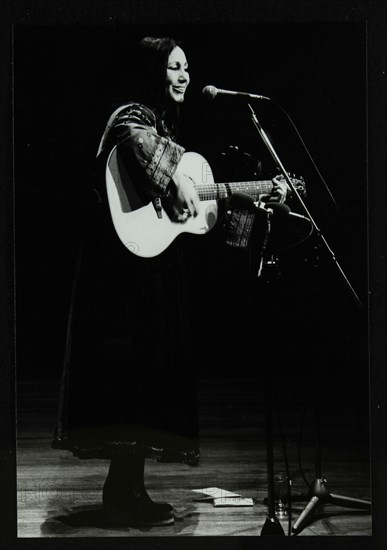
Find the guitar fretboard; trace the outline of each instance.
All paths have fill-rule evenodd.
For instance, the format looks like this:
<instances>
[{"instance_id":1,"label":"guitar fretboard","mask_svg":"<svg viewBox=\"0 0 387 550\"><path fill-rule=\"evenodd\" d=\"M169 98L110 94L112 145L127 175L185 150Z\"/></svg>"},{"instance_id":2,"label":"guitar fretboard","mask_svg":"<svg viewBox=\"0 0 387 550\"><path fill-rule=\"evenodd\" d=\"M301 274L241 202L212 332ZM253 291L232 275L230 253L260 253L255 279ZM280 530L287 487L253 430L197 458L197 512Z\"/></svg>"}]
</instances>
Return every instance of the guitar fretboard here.
<instances>
[{"instance_id":1,"label":"guitar fretboard","mask_svg":"<svg viewBox=\"0 0 387 550\"><path fill-rule=\"evenodd\" d=\"M271 193L273 186L272 180L265 180L261 181L254 181L232 182L225 183L197 184L196 187L200 200L214 200L223 199L237 192L242 192L247 194L256 199L260 194L267 193Z\"/></svg>"}]
</instances>

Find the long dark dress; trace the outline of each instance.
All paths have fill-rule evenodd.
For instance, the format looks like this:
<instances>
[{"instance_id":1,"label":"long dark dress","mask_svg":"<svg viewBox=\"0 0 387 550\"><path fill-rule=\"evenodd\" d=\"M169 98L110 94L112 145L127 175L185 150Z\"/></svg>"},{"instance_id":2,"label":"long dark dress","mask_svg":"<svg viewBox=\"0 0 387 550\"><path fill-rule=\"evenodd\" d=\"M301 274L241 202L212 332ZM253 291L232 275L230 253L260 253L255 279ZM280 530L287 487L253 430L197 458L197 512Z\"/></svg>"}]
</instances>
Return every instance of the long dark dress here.
<instances>
[{"instance_id":1,"label":"long dark dress","mask_svg":"<svg viewBox=\"0 0 387 550\"><path fill-rule=\"evenodd\" d=\"M139 258L127 250L115 233L107 201L104 183L97 187L99 200L87 214L70 307L66 351L61 382L58 420L52 444L53 448L67 449L80 458L110 458L123 453L135 453L165 461L184 462L196 466L199 458L198 424L194 368L191 357L189 306L187 302L187 278L184 251L177 240L158 256L153 258ZM129 172L151 197L164 194L184 151L173 139L169 131L153 110L139 104L132 103L116 111L110 119L103 138L99 157L102 168L111 149L115 145Z\"/></svg>"}]
</instances>

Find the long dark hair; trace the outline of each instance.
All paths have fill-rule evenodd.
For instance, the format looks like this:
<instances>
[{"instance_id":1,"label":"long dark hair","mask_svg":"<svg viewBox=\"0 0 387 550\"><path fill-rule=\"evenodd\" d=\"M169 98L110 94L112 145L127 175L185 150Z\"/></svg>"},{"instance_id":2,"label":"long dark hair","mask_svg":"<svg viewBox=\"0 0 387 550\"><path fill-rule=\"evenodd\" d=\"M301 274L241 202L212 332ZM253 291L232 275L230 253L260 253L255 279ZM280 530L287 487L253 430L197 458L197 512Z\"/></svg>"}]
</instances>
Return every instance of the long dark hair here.
<instances>
[{"instance_id":1,"label":"long dark hair","mask_svg":"<svg viewBox=\"0 0 387 550\"><path fill-rule=\"evenodd\" d=\"M166 106L166 80L167 68L169 56L176 46L182 47L181 42L169 37L145 37L140 42L137 49L134 53L133 60L133 71L131 71L132 80L130 83L131 95L131 99L143 103L154 110L159 117L161 117ZM176 134L179 115L179 104L171 104L164 114L164 121L169 127L172 132Z\"/></svg>"}]
</instances>

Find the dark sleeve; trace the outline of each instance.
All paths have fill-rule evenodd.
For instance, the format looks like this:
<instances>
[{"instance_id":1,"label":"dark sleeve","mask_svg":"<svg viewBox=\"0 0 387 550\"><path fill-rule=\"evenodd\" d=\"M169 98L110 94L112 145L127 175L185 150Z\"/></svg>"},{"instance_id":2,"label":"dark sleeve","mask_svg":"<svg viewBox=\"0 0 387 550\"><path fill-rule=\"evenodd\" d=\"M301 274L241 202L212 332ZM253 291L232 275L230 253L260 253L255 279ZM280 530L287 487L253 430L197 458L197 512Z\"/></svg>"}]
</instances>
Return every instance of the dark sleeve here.
<instances>
[{"instance_id":1,"label":"dark sleeve","mask_svg":"<svg viewBox=\"0 0 387 550\"><path fill-rule=\"evenodd\" d=\"M154 113L145 106L138 104L132 104L119 112L113 123L111 130L120 155L131 172L144 183L152 194L166 195L168 185L186 149L169 139L159 135L156 129L156 119Z\"/></svg>"},{"instance_id":2,"label":"dark sleeve","mask_svg":"<svg viewBox=\"0 0 387 550\"><path fill-rule=\"evenodd\" d=\"M249 212L245 210L231 209L227 212L226 219L224 224L226 244L232 247L244 249L246 250L248 247L252 230L255 217L255 213Z\"/></svg>"}]
</instances>

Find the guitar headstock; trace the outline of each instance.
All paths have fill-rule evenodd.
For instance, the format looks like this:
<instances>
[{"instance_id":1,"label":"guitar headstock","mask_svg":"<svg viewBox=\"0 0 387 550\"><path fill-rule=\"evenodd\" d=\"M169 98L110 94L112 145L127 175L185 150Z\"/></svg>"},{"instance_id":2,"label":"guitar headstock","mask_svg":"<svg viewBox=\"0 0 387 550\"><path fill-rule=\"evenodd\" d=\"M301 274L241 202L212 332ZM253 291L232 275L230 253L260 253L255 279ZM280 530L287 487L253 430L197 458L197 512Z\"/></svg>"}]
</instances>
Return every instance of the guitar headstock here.
<instances>
[{"instance_id":1,"label":"guitar headstock","mask_svg":"<svg viewBox=\"0 0 387 550\"><path fill-rule=\"evenodd\" d=\"M303 177L296 177L295 174L289 174L288 172L288 176L292 184L296 190L300 195L305 197L307 193L306 192L306 186ZM282 174L278 176L277 175L277 179L286 182L285 178Z\"/></svg>"}]
</instances>

